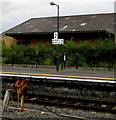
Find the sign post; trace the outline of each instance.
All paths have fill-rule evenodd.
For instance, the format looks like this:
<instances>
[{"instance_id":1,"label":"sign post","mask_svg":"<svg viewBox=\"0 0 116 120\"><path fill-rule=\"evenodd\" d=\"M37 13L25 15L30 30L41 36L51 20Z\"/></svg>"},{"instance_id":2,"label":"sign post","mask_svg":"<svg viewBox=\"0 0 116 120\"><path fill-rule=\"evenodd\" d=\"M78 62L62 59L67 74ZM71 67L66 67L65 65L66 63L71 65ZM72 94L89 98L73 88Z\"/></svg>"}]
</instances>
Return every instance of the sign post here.
<instances>
[{"instance_id":1,"label":"sign post","mask_svg":"<svg viewBox=\"0 0 116 120\"><path fill-rule=\"evenodd\" d=\"M64 65L64 69L65 69L66 57L65 53L63 56Z\"/></svg>"},{"instance_id":2,"label":"sign post","mask_svg":"<svg viewBox=\"0 0 116 120\"><path fill-rule=\"evenodd\" d=\"M58 32L54 32L54 39L52 39L52 45L63 45L64 43L64 39L58 39ZM55 60L56 62L56 71L59 71L59 67L60 61L59 62L59 57L58 55L55 59L57 60Z\"/></svg>"}]
</instances>

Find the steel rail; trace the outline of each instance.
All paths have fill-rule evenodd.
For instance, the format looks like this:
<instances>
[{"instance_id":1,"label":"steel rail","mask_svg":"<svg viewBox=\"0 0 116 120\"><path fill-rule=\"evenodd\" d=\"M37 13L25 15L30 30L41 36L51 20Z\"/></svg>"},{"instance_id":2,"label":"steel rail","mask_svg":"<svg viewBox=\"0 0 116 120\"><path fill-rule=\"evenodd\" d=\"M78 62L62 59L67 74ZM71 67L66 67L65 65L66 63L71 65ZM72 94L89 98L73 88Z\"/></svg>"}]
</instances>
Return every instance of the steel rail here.
<instances>
[{"instance_id":1,"label":"steel rail","mask_svg":"<svg viewBox=\"0 0 116 120\"><path fill-rule=\"evenodd\" d=\"M85 110L89 111L88 110L100 112L103 112L115 114L116 112L116 102L111 102L95 100L85 99L76 98L68 97L62 97L46 95L32 94L28 94L28 97L25 97L25 102L35 104L35 103L38 104L43 104L49 106L54 106L61 107L70 108L78 110L80 109L85 111ZM16 98L15 99L16 101Z\"/></svg>"}]
</instances>

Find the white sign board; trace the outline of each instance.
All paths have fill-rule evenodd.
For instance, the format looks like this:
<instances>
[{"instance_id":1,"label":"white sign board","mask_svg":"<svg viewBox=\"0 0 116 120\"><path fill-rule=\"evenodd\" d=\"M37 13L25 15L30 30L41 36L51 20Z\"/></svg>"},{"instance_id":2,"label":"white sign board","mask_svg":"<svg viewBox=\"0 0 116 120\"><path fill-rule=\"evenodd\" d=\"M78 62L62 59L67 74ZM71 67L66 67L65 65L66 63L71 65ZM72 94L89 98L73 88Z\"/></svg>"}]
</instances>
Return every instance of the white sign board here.
<instances>
[{"instance_id":1,"label":"white sign board","mask_svg":"<svg viewBox=\"0 0 116 120\"><path fill-rule=\"evenodd\" d=\"M58 39L58 32L54 32L54 39Z\"/></svg>"},{"instance_id":2,"label":"white sign board","mask_svg":"<svg viewBox=\"0 0 116 120\"><path fill-rule=\"evenodd\" d=\"M52 44L55 44L53 45L58 44L64 44L64 39L52 39Z\"/></svg>"},{"instance_id":3,"label":"white sign board","mask_svg":"<svg viewBox=\"0 0 116 120\"><path fill-rule=\"evenodd\" d=\"M64 61L66 61L66 55L64 55Z\"/></svg>"}]
</instances>

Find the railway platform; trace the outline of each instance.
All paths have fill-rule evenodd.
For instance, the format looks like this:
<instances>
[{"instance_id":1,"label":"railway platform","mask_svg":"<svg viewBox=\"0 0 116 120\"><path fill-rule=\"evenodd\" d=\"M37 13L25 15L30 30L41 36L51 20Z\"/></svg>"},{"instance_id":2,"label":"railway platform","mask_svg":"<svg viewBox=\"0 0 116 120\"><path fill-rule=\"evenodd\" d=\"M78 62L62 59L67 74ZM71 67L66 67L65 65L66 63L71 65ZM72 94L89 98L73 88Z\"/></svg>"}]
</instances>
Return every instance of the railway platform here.
<instances>
[{"instance_id":1,"label":"railway platform","mask_svg":"<svg viewBox=\"0 0 116 120\"><path fill-rule=\"evenodd\" d=\"M15 65L14 67L10 65L4 65L2 66L2 70L0 74L0 75L4 75L9 76L7 75L13 76L11 75L22 77L23 75L23 77L42 78L46 78L46 79L48 78L63 79L65 78L66 80L70 79L74 80L79 79L77 80L81 79L82 81L82 79L86 80L91 79L95 81L96 80L100 80L98 81L103 80L114 81L115 79L115 72L114 70L108 71L107 69L99 68L81 68L77 69L73 67L67 67L66 69L58 71L55 70L55 67L46 67L40 66L37 68L33 66L29 66Z\"/></svg>"},{"instance_id":2,"label":"railway platform","mask_svg":"<svg viewBox=\"0 0 116 120\"><path fill-rule=\"evenodd\" d=\"M112 68L110 72L107 68L84 68L80 67L77 69L74 67L67 67L63 70L57 71L56 70L54 66L50 67L40 66L39 65L37 69L35 66L27 65L14 65L14 67L10 65L2 65L1 68L3 69L1 69L2 71L0 72L12 72L27 73L31 73L46 74L50 74L63 75L67 75L82 76L98 77L103 77L114 78L115 76L115 70L113 69Z\"/></svg>"}]
</instances>

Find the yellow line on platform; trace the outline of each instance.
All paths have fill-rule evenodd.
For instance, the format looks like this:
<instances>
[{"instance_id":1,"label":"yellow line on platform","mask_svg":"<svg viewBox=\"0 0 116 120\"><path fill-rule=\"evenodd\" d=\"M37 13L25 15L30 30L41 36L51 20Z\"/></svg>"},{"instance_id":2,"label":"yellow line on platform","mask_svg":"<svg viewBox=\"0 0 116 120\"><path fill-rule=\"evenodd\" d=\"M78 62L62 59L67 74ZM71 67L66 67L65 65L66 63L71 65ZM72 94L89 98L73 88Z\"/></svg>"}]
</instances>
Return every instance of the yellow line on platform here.
<instances>
[{"instance_id":1,"label":"yellow line on platform","mask_svg":"<svg viewBox=\"0 0 116 120\"><path fill-rule=\"evenodd\" d=\"M25 75L31 75L40 76L44 76L57 77L61 77L74 78L79 78L92 79L97 79L110 80L116 80L113 78L109 78L101 77L97 77L83 76L75 76L67 75L63 75L49 74L42 74L28 73L24 73L10 72L0 72L0 73L5 74L12 74Z\"/></svg>"}]
</instances>

